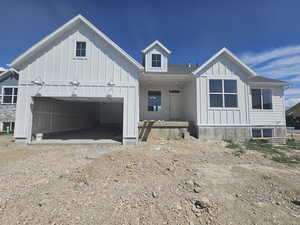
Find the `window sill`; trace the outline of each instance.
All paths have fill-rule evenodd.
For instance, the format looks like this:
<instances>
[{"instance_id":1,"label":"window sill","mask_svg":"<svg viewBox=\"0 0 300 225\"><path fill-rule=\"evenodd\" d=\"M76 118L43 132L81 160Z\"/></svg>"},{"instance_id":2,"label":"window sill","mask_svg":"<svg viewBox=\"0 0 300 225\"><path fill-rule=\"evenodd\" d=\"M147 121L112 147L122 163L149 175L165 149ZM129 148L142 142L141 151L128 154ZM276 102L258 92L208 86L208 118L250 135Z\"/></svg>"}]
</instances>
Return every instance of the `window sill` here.
<instances>
[{"instance_id":1,"label":"window sill","mask_svg":"<svg viewBox=\"0 0 300 225\"><path fill-rule=\"evenodd\" d=\"M73 60L87 60L89 58L85 57L73 57Z\"/></svg>"},{"instance_id":2,"label":"window sill","mask_svg":"<svg viewBox=\"0 0 300 225\"><path fill-rule=\"evenodd\" d=\"M16 105L16 103L1 103L1 105Z\"/></svg>"}]
</instances>

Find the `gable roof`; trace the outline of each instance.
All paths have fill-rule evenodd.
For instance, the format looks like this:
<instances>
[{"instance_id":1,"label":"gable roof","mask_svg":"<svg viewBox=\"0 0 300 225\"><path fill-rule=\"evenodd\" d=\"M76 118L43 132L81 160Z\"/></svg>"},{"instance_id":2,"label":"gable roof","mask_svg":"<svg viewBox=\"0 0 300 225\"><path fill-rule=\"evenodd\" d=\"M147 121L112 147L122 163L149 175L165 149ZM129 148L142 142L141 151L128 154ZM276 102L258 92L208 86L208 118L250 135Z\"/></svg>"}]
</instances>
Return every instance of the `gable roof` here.
<instances>
[{"instance_id":1,"label":"gable roof","mask_svg":"<svg viewBox=\"0 0 300 225\"><path fill-rule=\"evenodd\" d=\"M84 17L82 15L78 15L72 19L47 36L36 44L30 48L24 53L15 59L9 66L13 67L14 68L19 64L23 62L28 58L33 55L36 51L40 49L56 38L58 36L63 33L71 27L72 27L77 24L77 23L82 22L92 30L100 37L103 39L118 52L123 56L131 63L135 66L141 71L144 67L127 53L122 49L108 37L97 28Z\"/></svg>"},{"instance_id":2,"label":"gable roof","mask_svg":"<svg viewBox=\"0 0 300 225\"><path fill-rule=\"evenodd\" d=\"M13 74L17 74L18 76L18 74L15 70L11 69L9 69L5 71L0 74L0 79L1 81L5 78Z\"/></svg>"},{"instance_id":3,"label":"gable roof","mask_svg":"<svg viewBox=\"0 0 300 225\"><path fill-rule=\"evenodd\" d=\"M170 55L171 53L171 51L165 47L162 43L157 40L156 40L148 46L143 50L142 49L142 53L144 53L144 54L150 49L156 45L160 46L166 53Z\"/></svg>"},{"instance_id":4,"label":"gable roof","mask_svg":"<svg viewBox=\"0 0 300 225\"><path fill-rule=\"evenodd\" d=\"M223 48L208 60L194 71L192 73L195 75L207 66L217 58L223 54L224 54L230 58L245 71L251 75L249 76L257 76L257 74L249 67L239 59L232 53L226 48L225 47Z\"/></svg>"}]
</instances>

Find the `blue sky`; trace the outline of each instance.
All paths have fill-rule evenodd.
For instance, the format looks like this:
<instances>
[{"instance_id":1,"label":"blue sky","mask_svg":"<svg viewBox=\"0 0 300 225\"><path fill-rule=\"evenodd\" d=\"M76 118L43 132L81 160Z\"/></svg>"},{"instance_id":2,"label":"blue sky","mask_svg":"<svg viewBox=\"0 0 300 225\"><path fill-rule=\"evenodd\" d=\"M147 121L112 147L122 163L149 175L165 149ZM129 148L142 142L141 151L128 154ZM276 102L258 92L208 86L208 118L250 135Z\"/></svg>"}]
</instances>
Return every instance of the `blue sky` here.
<instances>
[{"instance_id":1,"label":"blue sky","mask_svg":"<svg viewBox=\"0 0 300 225\"><path fill-rule=\"evenodd\" d=\"M203 63L220 49L225 46L261 75L277 79L285 80L293 83L293 87L286 91L287 106L300 102L300 12L300 0L205 0L192 1L162 0L133 1L95 0L64 0L0 0L1 13L0 28L1 33L0 52L0 66L4 66L38 41L79 13L88 19L122 48L135 58L140 61L140 51L154 40L158 39L173 52L170 58L171 63L185 64L190 63Z\"/></svg>"}]
</instances>

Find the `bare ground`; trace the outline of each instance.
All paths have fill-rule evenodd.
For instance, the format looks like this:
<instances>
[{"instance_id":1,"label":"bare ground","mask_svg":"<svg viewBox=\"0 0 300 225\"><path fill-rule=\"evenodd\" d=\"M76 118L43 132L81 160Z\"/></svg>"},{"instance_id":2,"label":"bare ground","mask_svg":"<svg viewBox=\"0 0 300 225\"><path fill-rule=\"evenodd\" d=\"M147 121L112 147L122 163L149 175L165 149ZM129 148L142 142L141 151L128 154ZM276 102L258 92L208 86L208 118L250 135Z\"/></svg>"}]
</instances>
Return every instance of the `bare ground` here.
<instances>
[{"instance_id":1,"label":"bare ground","mask_svg":"<svg viewBox=\"0 0 300 225\"><path fill-rule=\"evenodd\" d=\"M194 225L198 224L243 225L264 225L269 224L296 225L300 224L300 165L283 164L272 161L255 151L248 151L243 154L235 154L233 150L225 147L225 142L200 142L195 140L183 141L157 141L132 147L101 145L71 145L31 146L13 145L9 136L0 136L0 224L10 225L17 224L49 224L53 225L70 224L119 224L155 224Z\"/></svg>"}]
</instances>

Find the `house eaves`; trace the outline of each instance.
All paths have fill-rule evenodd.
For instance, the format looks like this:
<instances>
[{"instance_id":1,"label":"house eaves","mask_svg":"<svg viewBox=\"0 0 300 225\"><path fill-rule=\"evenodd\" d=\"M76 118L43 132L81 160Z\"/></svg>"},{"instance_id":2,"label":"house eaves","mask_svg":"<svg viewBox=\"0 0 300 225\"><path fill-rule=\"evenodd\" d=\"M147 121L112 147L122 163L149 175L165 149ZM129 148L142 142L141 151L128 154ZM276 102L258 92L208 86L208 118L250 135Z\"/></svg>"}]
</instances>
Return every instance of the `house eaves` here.
<instances>
[{"instance_id":1,"label":"house eaves","mask_svg":"<svg viewBox=\"0 0 300 225\"><path fill-rule=\"evenodd\" d=\"M155 41L148 46L143 50L141 52L144 54L148 51L153 47L156 45L157 45L163 49L166 53L170 55L171 53L171 51L165 47L162 43L157 40Z\"/></svg>"}]
</instances>

